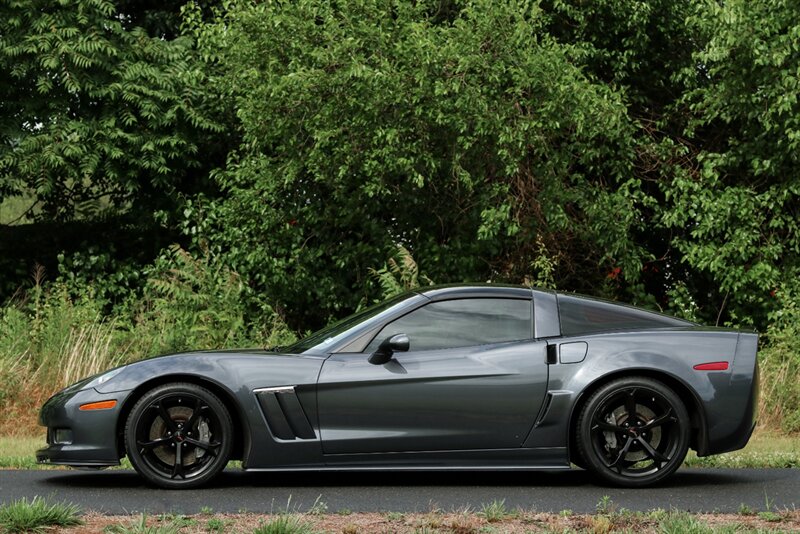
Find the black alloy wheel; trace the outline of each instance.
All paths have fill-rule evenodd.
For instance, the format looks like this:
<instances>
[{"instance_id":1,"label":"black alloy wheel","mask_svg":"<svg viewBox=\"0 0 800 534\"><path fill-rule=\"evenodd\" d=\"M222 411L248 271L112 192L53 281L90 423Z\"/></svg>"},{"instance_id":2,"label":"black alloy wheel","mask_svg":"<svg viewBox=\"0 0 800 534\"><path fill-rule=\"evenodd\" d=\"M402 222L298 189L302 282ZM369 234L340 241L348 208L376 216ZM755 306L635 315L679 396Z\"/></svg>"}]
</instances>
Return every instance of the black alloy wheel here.
<instances>
[{"instance_id":1,"label":"black alloy wheel","mask_svg":"<svg viewBox=\"0 0 800 534\"><path fill-rule=\"evenodd\" d=\"M643 377L628 377L613 381L603 386L590 397L581 411L577 424L577 444L579 454L592 472L612 484L629 487L641 487L651 485L663 480L675 472L683 461L688 450L690 427L688 412L678 396L662 382Z\"/></svg>"},{"instance_id":2,"label":"black alloy wheel","mask_svg":"<svg viewBox=\"0 0 800 534\"><path fill-rule=\"evenodd\" d=\"M148 481L161 487L174 489L196 487L209 481L223 469L227 463L232 448L233 428L231 417L224 405L212 392L198 385L189 383L173 383L157 387L144 394L135 405L127 419L125 431L125 444L127 453L136 471Z\"/></svg>"}]
</instances>

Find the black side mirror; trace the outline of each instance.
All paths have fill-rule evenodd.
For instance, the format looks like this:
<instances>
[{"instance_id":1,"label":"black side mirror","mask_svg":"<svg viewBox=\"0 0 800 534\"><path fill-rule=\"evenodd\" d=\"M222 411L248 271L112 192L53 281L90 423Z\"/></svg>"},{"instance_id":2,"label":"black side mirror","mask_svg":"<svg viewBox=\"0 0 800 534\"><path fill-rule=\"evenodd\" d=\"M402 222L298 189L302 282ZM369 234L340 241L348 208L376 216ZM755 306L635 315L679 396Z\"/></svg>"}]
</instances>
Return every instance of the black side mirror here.
<instances>
[{"instance_id":1,"label":"black side mirror","mask_svg":"<svg viewBox=\"0 0 800 534\"><path fill-rule=\"evenodd\" d=\"M381 365L389 362L392 358L394 352L405 352L409 350L410 342L407 335L400 333L401 334L396 334L384 340L379 346L377 350L370 355L368 359L369 363L376 365Z\"/></svg>"}]
</instances>

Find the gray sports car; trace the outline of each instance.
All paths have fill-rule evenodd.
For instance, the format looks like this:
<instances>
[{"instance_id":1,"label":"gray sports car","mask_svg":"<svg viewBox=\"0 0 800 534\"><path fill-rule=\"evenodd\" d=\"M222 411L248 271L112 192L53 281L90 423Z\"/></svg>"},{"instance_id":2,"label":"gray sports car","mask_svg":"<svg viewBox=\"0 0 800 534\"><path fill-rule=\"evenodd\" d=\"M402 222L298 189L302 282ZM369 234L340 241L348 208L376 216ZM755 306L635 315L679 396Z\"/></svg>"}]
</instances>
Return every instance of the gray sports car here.
<instances>
[{"instance_id":1,"label":"gray sports car","mask_svg":"<svg viewBox=\"0 0 800 534\"><path fill-rule=\"evenodd\" d=\"M165 488L193 488L211 480L232 459L240 459L246 471L312 470L564 470L573 463L614 484L638 488L664 480L680 466L690 446L703 456L744 448L754 428L758 393L757 334L704 326L641 309L575 295L520 287L464 285L426 288L406 293L349 317L279 351L253 350L208 351L170 355L136 362L78 382L51 397L41 409L40 423L47 427L47 447L37 452L38 462L85 467L116 466L124 455L147 481Z\"/></svg>"}]
</instances>

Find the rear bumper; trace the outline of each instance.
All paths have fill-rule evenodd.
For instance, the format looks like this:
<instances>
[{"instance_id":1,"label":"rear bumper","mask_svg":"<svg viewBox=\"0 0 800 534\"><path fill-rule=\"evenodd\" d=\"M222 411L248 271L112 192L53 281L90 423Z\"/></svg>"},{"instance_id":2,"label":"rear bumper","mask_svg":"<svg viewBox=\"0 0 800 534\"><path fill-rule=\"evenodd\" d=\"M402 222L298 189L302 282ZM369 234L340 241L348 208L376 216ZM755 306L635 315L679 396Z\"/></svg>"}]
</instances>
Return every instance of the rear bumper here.
<instances>
[{"instance_id":1,"label":"rear bumper","mask_svg":"<svg viewBox=\"0 0 800 534\"><path fill-rule=\"evenodd\" d=\"M715 410L709 422L709 437L706 450L697 452L699 457L739 450L746 446L756 426L760 388L760 382L757 358L757 335L748 333L740 333L728 387L719 389L717 398L714 403Z\"/></svg>"},{"instance_id":2,"label":"rear bumper","mask_svg":"<svg viewBox=\"0 0 800 534\"><path fill-rule=\"evenodd\" d=\"M117 440L117 423L120 409L129 392L120 392L109 394L102 394L93 389L72 391L68 388L50 398L40 410L40 424L47 427L47 446L36 452L37 462L78 467L97 467L119 465L120 458ZM106 400L117 400L116 407L109 409L85 411L78 409L81 405Z\"/></svg>"}]
</instances>

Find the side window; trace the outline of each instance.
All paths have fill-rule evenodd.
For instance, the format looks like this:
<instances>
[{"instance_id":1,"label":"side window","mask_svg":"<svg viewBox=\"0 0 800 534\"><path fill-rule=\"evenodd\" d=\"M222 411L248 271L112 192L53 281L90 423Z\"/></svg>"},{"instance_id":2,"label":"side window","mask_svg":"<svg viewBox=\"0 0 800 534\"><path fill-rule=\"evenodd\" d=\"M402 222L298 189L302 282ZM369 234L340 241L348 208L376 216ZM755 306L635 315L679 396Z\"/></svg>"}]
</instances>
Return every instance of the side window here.
<instances>
[{"instance_id":1,"label":"side window","mask_svg":"<svg viewBox=\"0 0 800 534\"><path fill-rule=\"evenodd\" d=\"M487 298L474 298L430 303L388 324L378 333L364 351L370 353L377 349L378 345L388 337L400 333L408 334L410 341L410 350L416 351L463 347L527 339L532 338L532 304L530 300Z\"/></svg>"},{"instance_id":2,"label":"side window","mask_svg":"<svg viewBox=\"0 0 800 534\"><path fill-rule=\"evenodd\" d=\"M595 300L564 295L558 295L558 304L562 335L567 336L588 333L631 329L654 328L660 328L672 326L684 326L691 323L682 320L626 306Z\"/></svg>"}]
</instances>

